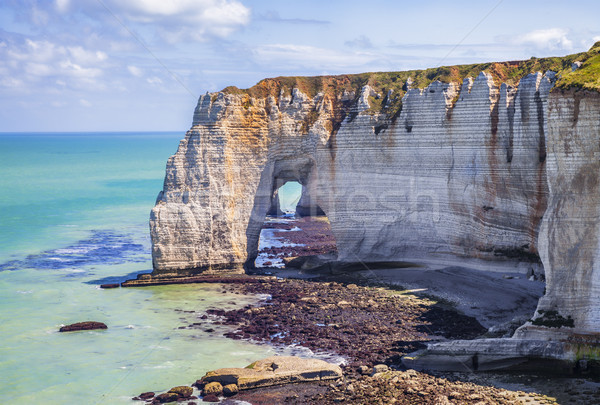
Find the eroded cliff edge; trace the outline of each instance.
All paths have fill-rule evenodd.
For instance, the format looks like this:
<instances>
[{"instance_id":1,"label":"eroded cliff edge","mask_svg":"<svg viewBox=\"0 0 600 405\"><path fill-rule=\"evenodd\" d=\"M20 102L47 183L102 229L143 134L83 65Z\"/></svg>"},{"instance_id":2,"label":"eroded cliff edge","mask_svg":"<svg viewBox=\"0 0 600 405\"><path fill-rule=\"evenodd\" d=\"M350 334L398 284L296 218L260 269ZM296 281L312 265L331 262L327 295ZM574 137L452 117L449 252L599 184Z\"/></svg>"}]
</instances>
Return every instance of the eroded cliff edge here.
<instances>
[{"instance_id":1,"label":"eroded cliff edge","mask_svg":"<svg viewBox=\"0 0 600 405\"><path fill-rule=\"evenodd\" d=\"M588 52L567 57L439 68L419 71L308 78L268 78L249 90L229 89L200 97L192 125L175 155L168 160L165 182L150 219L155 277L242 271L256 258L260 228L278 187L291 179L303 184L304 200L327 213L336 239L340 262L471 260L481 268L507 267L546 274L547 290L534 316L537 320L522 327L515 336L522 340L551 339L563 342L577 335L592 343L600 329L598 251L598 172L600 105L598 94L600 71L600 42ZM572 358L574 351L564 347L548 349L542 345L541 352ZM537 345L511 343L515 353Z\"/></svg>"}]
</instances>

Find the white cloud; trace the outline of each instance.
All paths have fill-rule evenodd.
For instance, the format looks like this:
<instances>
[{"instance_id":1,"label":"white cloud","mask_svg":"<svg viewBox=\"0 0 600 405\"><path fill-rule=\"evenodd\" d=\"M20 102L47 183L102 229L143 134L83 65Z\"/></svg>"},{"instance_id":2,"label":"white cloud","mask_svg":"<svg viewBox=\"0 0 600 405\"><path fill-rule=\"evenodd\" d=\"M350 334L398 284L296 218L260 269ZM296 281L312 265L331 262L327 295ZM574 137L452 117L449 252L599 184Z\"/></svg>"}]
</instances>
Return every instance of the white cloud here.
<instances>
[{"instance_id":1,"label":"white cloud","mask_svg":"<svg viewBox=\"0 0 600 405\"><path fill-rule=\"evenodd\" d=\"M70 46L60 45L48 40L40 40L15 36L7 36L0 49L0 72L5 76L11 77L13 80L2 80L0 86L11 88L16 88L20 86L23 91L37 89L42 85L49 90L58 86L65 87L80 88L97 89L103 86L95 81L103 75L107 66L108 55L104 51L87 49L82 46Z\"/></svg>"},{"instance_id":2,"label":"white cloud","mask_svg":"<svg viewBox=\"0 0 600 405\"><path fill-rule=\"evenodd\" d=\"M347 41L346 40L345 45L350 47L353 48L364 49L368 49L373 48L373 45L371 41L367 36L363 35L360 36L352 40Z\"/></svg>"},{"instance_id":3,"label":"white cloud","mask_svg":"<svg viewBox=\"0 0 600 405\"><path fill-rule=\"evenodd\" d=\"M0 78L0 86L6 87L9 88L19 88L23 86L23 81L13 77L2 77L4 78Z\"/></svg>"},{"instance_id":4,"label":"white cloud","mask_svg":"<svg viewBox=\"0 0 600 405\"><path fill-rule=\"evenodd\" d=\"M184 22L205 24L217 29L248 24L250 17L250 10L237 0L172 0L168 1L160 0L130 0L126 2L118 1L111 1L114 7L117 7L127 11L132 18L136 18L145 22L156 22L160 23L159 19L174 18Z\"/></svg>"},{"instance_id":5,"label":"white cloud","mask_svg":"<svg viewBox=\"0 0 600 405\"><path fill-rule=\"evenodd\" d=\"M59 65L64 74L75 77L86 79L90 79L98 77L102 74L102 70L97 68L87 68L80 65L76 64L69 60L61 61Z\"/></svg>"},{"instance_id":6,"label":"white cloud","mask_svg":"<svg viewBox=\"0 0 600 405\"><path fill-rule=\"evenodd\" d=\"M56 1L55 5L59 12L63 13L67 11L69 11L68 10L70 6L70 0L56 0Z\"/></svg>"},{"instance_id":7,"label":"white cloud","mask_svg":"<svg viewBox=\"0 0 600 405\"><path fill-rule=\"evenodd\" d=\"M118 25L117 19L126 25L130 31L138 32L136 25L144 25L146 30L150 29L157 33L164 39L170 42L185 40L203 41L212 36L225 37L249 23L252 11L238 0L126 0L104 0L100 3L96 0L56 0L55 7L64 16L79 11L96 21L100 18L105 19L106 23Z\"/></svg>"},{"instance_id":8,"label":"white cloud","mask_svg":"<svg viewBox=\"0 0 600 405\"><path fill-rule=\"evenodd\" d=\"M92 105L88 100L81 98L79 101L80 104L85 107L92 107Z\"/></svg>"},{"instance_id":9,"label":"white cloud","mask_svg":"<svg viewBox=\"0 0 600 405\"><path fill-rule=\"evenodd\" d=\"M31 75L36 76L47 76L52 74L54 69L50 66L46 64L40 63L35 63L31 62L33 63L27 63L24 65L25 71L26 72Z\"/></svg>"},{"instance_id":10,"label":"white cloud","mask_svg":"<svg viewBox=\"0 0 600 405\"><path fill-rule=\"evenodd\" d=\"M536 30L518 36L513 39L513 42L518 45L529 45L541 50L571 50L573 47L573 42L566 36L569 34L568 30L560 28L550 28L548 29Z\"/></svg>"},{"instance_id":11,"label":"white cloud","mask_svg":"<svg viewBox=\"0 0 600 405\"><path fill-rule=\"evenodd\" d=\"M147 79L147 82L150 84L155 85L159 85L163 83L161 79L155 76L152 77Z\"/></svg>"},{"instance_id":12,"label":"white cloud","mask_svg":"<svg viewBox=\"0 0 600 405\"><path fill-rule=\"evenodd\" d=\"M92 64L101 62L106 61L108 57L106 53L98 50L94 51L84 49L80 46L76 46L72 47L66 47L70 55L77 63L88 64Z\"/></svg>"},{"instance_id":13,"label":"white cloud","mask_svg":"<svg viewBox=\"0 0 600 405\"><path fill-rule=\"evenodd\" d=\"M134 76L136 77L140 77L144 74L143 73L142 69L132 65L128 65L130 66L127 66L128 71Z\"/></svg>"},{"instance_id":14,"label":"white cloud","mask_svg":"<svg viewBox=\"0 0 600 405\"><path fill-rule=\"evenodd\" d=\"M355 51L347 52L337 50L310 46L290 44L273 44L260 47L255 50L255 58L256 62L278 69L287 70L291 64L301 69L315 69L322 70L325 66L329 71L347 70L351 70L369 63L378 57L372 53Z\"/></svg>"}]
</instances>

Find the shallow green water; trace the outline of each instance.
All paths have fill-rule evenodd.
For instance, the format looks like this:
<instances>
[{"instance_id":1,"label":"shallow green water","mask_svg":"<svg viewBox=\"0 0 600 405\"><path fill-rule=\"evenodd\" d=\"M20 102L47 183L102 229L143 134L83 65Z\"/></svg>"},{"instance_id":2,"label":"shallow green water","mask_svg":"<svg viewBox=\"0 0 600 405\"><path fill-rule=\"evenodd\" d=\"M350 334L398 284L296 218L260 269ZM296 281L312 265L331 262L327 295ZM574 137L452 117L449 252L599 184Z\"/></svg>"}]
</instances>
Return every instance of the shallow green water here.
<instances>
[{"instance_id":1,"label":"shallow green water","mask_svg":"<svg viewBox=\"0 0 600 405\"><path fill-rule=\"evenodd\" d=\"M163 180L166 159L175 151L181 134L74 134L14 135L0 134L0 266L0 397L5 403L22 404L42 402L48 404L100 403L105 404L129 402L132 395L149 390L163 390L175 385L190 384L210 369L226 366L243 366L272 352L268 347L222 338L220 328L211 334L199 329L177 329L195 321L208 308L231 308L257 299L222 293L219 286L193 285L104 290L97 288L101 282L119 281L151 270L147 219ZM58 333L59 325L85 320L105 321L109 328L105 331ZM185 313L177 310L192 310L196 313Z\"/></svg>"}]
</instances>

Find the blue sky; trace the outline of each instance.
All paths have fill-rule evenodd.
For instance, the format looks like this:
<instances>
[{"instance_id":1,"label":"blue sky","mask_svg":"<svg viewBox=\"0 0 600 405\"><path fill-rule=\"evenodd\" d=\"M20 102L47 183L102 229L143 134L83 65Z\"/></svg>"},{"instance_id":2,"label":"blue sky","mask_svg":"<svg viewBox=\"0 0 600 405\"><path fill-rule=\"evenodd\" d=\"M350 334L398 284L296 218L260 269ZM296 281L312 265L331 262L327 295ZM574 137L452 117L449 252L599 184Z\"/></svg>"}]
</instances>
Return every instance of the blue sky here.
<instances>
[{"instance_id":1,"label":"blue sky","mask_svg":"<svg viewBox=\"0 0 600 405\"><path fill-rule=\"evenodd\" d=\"M586 50L600 38L600 1L513 0L445 1L366 1L198 0L0 0L0 131L35 131L186 130L190 125L197 97L207 91L217 91L229 85L248 88L263 78L285 75L315 75L415 69L451 64L523 59L573 53Z\"/></svg>"}]
</instances>

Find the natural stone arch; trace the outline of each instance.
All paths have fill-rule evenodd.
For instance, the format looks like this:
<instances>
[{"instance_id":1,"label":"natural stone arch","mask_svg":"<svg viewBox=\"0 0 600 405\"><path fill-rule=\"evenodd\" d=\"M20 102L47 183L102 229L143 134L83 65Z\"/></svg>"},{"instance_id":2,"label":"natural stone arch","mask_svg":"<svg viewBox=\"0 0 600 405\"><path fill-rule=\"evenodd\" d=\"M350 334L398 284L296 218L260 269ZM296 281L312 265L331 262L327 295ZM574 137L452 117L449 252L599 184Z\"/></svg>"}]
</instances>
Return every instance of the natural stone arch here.
<instances>
[{"instance_id":1,"label":"natural stone arch","mask_svg":"<svg viewBox=\"0 0 600 405\"><path fill-rule=\"evenodd\" d=\"M277 190L288 181L295 181L302 185L303 190L316 190L316 183L318 178L316 164L314 158L309 155L301 155L299 156L287 157L276 160L267 164L261 175L261 177L254 200L251 216L246 229L247 245L247 259L244 265L245 268L253 268L258 252L258 246L261 228L264 222L265 217L272 207L276 204L275 199L278 198ZM318 202L318 197L315 192L311 198Z\"/></svg>"}]
</instances>

